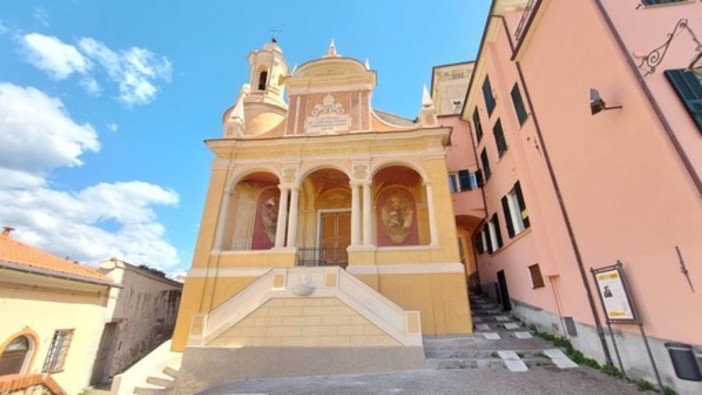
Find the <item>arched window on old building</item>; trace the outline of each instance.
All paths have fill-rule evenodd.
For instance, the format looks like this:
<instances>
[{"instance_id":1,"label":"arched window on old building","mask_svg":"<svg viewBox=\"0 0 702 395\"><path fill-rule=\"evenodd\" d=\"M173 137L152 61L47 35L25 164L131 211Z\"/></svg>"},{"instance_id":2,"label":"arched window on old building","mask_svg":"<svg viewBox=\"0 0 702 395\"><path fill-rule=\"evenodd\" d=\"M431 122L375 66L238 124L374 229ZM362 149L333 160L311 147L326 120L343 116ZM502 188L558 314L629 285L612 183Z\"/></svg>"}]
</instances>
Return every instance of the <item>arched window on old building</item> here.
<instances>
[{"instance_id":1,"label":"arched window on old building","mask_svg":"<svg viewBox=\"0 0 702 395\"><path fill-rule=\"evenodd\" d=\"M30 340L25 336L19 336L10 342L5 348L0 355L0 375L20 374L26 360L30 353L31 345Z\"/></svg>"}]
</instances>

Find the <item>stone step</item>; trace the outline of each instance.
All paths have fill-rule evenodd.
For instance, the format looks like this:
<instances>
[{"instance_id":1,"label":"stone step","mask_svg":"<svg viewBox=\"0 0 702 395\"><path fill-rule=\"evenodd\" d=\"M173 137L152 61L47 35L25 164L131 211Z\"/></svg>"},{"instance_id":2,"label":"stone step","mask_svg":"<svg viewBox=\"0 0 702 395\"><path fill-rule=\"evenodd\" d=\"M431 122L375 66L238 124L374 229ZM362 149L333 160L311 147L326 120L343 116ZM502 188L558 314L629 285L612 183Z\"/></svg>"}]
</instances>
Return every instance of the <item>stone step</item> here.
<instances>
[{"instance_id":1,"label":"stone step","mask_svg":"<svg viewBox=\"0 0 702 395\"><path fill-rule=\"evenodd\" d=\"M500 353L506 351L511 351L521 358L540 359L549 359L549 356L547 355L545 350L539 349L528 349L524 350L463 350L459 351L447 350L434 350L426 351L425 355L427 359L479 359L500 358Z\"/></svg>"},{"instance_id":2,"label":"stone step","mask_svg":"<svg viewBox=\"0 0 702 395\"><path fill-rule=\"evenodd\" d=\"M136 387L133 393L137 395L162 395L171 394L173 390L172 389L162 388L152 388L140 387Z\"/></svg>"},{"instance_id":3,"label":"stone step","mask_svg":"<svg viewBox=\"0 0 702 395\"><path fill-rule=\"evenodd\" d=\"M151 384L155 386L159 386L163 388L174 388L175 384L175 380L169 377L170 378L164 378L152 376L148 376L146 382L149 384Z\"/></svg>"},{"instance_id":4,"label":"stone step","mask_svg":"<svg viewBox=\"0 0 702 395\"><path fill-rule=\"evenodd\" d=\"M163 371L164 374L169 376L175 379L178 377L179 372L180 371L171 367L165 367L165 368Z\"/></svg>"},{"instance_id":5,"label":"stone step","mask_svg":"<svg viewBox=\"0 0 702 395\"><path fill-rule=\"evenodd\" d=\"M507 365L507 361L499 357L494 358L460 358L438 359L426 359L426 367L429 369L439 370L458 369L484 369L507 368L512 371ZM555 364L548 358L521 358L518 360L510 360L511 363L522 363L528 367L535 367L552 366Z\"/></svg>"}]
</instances>

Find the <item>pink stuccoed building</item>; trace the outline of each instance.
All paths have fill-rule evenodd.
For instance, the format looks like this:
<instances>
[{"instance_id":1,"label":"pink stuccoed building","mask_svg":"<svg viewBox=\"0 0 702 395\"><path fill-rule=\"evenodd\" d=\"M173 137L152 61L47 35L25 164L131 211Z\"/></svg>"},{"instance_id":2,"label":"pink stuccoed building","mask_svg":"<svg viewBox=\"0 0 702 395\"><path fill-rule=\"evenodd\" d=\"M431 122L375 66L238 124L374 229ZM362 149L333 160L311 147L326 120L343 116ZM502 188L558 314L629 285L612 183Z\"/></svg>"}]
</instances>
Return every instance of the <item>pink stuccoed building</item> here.
<instances>
[{"instance_id":1,"label":"pink stuccoed building","mask_svg":"<svg viewBox=\"0 0 702 395\"><path fill-rule=\"evenodd\" d=\"M463 257L472 287L501 300L503 308L544 331L567 336L576 348L601 362L611 361L616 367L622 366L629 377L659 381L681 393L702 393L702 382L678 379L665 342L689 343L699 355L702 349L702 77L694 72L702 70L702 2L695 0L540 0L493 0L476 62L435 67L431 89L442 122L454 127L448 161L459 237L466 250ZM456 97L459 77L451 78L452 69L466 68L467 94ZM600 276L597 284L591 270L614 265L619 261L621 270ZM623 288L601 281L624 275L630 299ZM646 335L652 358L648 354L642 332ZM606 317L612 320L610 333Z\"/></svg>"}]
</instances>

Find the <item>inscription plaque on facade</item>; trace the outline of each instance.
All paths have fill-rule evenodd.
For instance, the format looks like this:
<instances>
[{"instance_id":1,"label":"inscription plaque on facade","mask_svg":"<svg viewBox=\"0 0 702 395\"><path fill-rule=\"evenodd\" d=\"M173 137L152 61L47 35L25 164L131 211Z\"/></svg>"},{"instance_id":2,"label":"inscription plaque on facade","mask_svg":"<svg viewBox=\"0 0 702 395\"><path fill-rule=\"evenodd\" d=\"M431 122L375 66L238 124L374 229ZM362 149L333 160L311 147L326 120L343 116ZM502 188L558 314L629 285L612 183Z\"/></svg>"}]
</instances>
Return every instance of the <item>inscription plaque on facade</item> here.
<instances>
[{"instance_id":1,"label":"inscription plaque on facade","mask_svg":"<svg viewBox=\"0 0 702 395\"><path fill-rule=\"evenodd\" d=\"M315 105L310 115L305 120L304 128L306 133L330 133L344 131L348 131L351 126L351 117L345 113L342 104L335 102L335 98L331 94L327 94L321 103Z\"/></svg>"}]
</instances>

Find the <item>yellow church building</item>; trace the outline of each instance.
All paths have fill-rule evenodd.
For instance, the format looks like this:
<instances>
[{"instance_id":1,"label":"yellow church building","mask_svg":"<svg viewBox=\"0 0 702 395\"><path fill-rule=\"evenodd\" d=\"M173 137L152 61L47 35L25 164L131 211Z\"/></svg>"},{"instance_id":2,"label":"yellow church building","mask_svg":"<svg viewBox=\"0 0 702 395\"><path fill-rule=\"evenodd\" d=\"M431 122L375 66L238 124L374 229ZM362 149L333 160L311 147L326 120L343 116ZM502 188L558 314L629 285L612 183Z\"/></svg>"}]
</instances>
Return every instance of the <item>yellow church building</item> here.
<instances>
[{"instance_id":1,"label":"yellow church building","mask_svg":"<svg viewBox=\"0 0 702 395\"><path fill-rule=\"evenodd\" d=\"M422 336L465 334L472 332L464 266L461 261L447 173L447 154L452 128L439 126L436 109L426 89L417 119L411 120L372 108L371 101L378 75L366 63L337 54L333 41L325 55L289 71L282 49L274 41L249 54L250 82L242 87L236 103L223 114L223 138L205 141L215 156L195 253L186 281L173 343L173 351L184 351L180 380L198 388L214 381L218 373L244 377L380 370L394 364L393 368L415 368L423 363ZM228 372L212 372L212 362L201 367L203 352L209 360L237 355L245 360ZM320 359L320 366L307 365L293 361ZM342 347L345 361L333 360Z\"/></svg>"}]
</instances>

